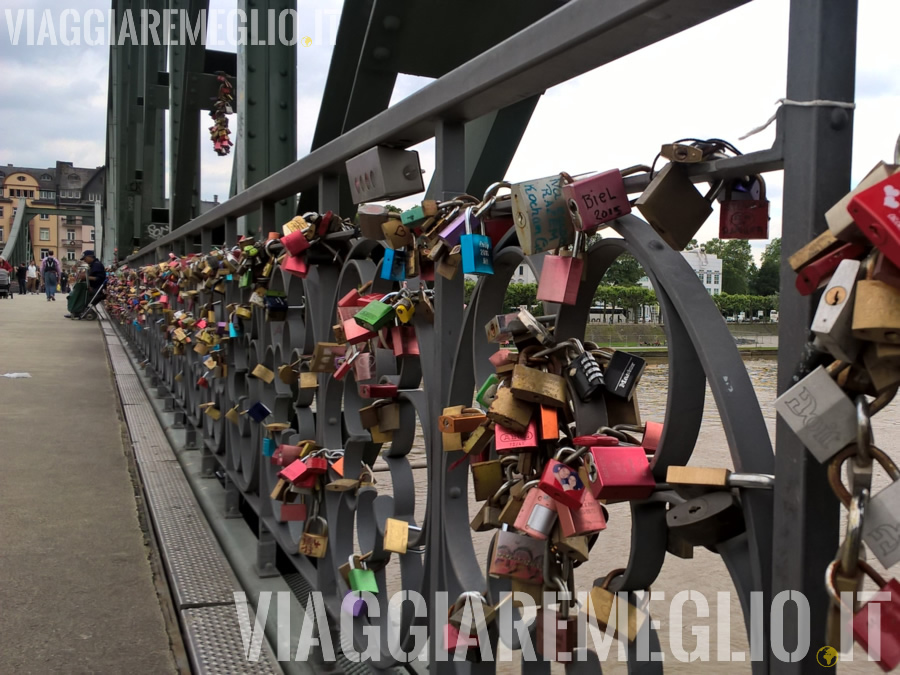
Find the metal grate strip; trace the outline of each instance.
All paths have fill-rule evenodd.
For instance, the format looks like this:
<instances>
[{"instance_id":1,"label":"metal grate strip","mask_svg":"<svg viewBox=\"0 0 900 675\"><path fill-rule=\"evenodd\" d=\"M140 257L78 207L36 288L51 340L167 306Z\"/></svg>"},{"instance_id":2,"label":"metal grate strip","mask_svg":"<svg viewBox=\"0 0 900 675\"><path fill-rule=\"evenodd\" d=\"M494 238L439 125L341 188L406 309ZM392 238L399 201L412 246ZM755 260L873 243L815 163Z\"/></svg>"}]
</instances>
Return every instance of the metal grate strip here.
<instances>
[{"instance_id":1,"label":"metal grate strip","mask_svg":"<svg viewBox=\"0 0 900 675\"><path fill-rule=\"evenodd\" d=\"M140 380L136 374L124 374L117 369L116 378L123 405L139 405L147 403L147 398Z\"/></svg>"},{"instance_id":2,"label":"metal grate strip","mask_svg":"<svg viewBox=\"0 0 900 675\"><path fill-rule=\"evenodd\" d=\"M263 640L263 647L258 661L251 661L246 658L240 629L237 623L234 605L185 609L181 612L187 640L189 644L194 672L199 674L206 673L217 675L242 675L246 674L275 675L282 672L267 642ZM255 620L251 611L251 621Z\"/></svg>"}]
</instances>

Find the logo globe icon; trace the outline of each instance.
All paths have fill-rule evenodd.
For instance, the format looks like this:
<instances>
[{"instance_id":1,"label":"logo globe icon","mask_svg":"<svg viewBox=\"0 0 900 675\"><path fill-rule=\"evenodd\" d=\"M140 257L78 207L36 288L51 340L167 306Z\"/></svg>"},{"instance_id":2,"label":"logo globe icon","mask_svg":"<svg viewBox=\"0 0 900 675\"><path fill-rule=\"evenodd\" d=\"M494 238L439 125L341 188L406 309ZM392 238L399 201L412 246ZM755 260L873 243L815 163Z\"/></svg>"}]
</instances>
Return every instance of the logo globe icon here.
<instances>
[{"instance_id":1,"label":"logo globe icon","mask_svg":"<svg viewBox=\"0 0 900 675\"><path fill-rule=\"evenodd\" d=\"M832 667L837 664L839 655L836 649L830 646L824 646L818 650L816 657L819 664L824 667Z\"/></svg>"},{"instance_id":2,"label":"logo globe icon","mask_svg":"<svg viewBox=\"0 0 900 675\"><path fill-rule=\"evenodd\" d=\"M301 42L302 46L307 47L311 46L313 42L312 38L308 36L306 36L301 39Z\"/></svg>"}]
</instances>

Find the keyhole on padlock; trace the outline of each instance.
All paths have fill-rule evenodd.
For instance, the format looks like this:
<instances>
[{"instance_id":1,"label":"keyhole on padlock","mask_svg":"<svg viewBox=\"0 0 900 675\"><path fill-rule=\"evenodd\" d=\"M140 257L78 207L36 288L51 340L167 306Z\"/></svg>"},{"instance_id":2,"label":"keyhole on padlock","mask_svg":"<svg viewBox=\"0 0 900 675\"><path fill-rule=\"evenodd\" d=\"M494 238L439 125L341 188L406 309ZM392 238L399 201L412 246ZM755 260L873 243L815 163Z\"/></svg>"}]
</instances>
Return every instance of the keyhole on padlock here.
<instances>
[{"instance_id":1,"label":"keyhole on padlock","mask_svg":"<svg viewBox=\"0 0 900 675\"><path fill-rule=\"evenodd\" d=\"M847 292L843 287L835 286L826 294L826 304L833 305L841 304L847 296Z\"/></svg>"},{"instance_id":2,"label":"keyhole on padlock","mask_svg":"<svg viewBox=\"0 0 900 675\"><path fill-rule=\"evenodd\" d=\"M695 506L690 507L688 510L690 514L694 514L702 509L701 508L700 506L695 505Z\"/></svg>"}]
</instances>

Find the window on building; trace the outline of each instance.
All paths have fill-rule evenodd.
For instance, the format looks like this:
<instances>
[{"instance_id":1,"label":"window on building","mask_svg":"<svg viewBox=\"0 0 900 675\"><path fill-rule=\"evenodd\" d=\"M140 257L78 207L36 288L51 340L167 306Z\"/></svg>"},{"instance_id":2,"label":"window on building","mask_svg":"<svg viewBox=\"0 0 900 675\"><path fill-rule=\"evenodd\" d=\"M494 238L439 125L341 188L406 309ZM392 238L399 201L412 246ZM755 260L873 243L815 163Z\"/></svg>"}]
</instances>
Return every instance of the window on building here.
<instances>
[{"instance_id":1,"label":"window on building","mask_svg":"<svg viewBox=\"0 0 900 675\"><path fill-rule=\"evenodd\" d=\"M50 255L50 250L46 248L42 248L41 251L40 256L42 260Z\"/></svg>"},{"instance_id":2,"label":"window on building","mask_svg":"<svg viewBox=\"0 0 900 675\"><path fill-rule=\"evenodd\" d=\"M714 283L717 285L721 284L720 283L720 275L719 273L715 273L714 276Z\"/></svg>"},{"instance_id":3,"label":"window on building","mask_svg":"<svg viewBox=\"0 0 900 675\"><path fill-rule=\"evenodd\" d=\"M46 173L42 175L40 179L43 181L48 181L52 180L52 176L49 174Z\"/></svg>"},{"instance_id":4,"label":"window on building","mask_svg":"<svg viewBox=\"0 0 900 675\"><path fill-rule=\"evenodd\" d=\"M39 237L40 241L50 241L50 232L49 228L40 228Z\"/></svg>"},{"instance_id":5,"label":"window on building","mask_svg":"<svg viewBox=\"0 0 900 675\"><path fill-rule=\"evenodd\" d=\"M95 241L95 232L94 228L91 228L90 231L90 239L92 242Z\"/></svg>"},{"instance_id":6,"label":"window on building","mask_svg":"<svg viewBox=\"0 0 900 675\"><path fill-rule=\"evenodd\" d=\"M0 241L1 243L4 239L4 228L2 227L0 227Z\"/></svg>"},{"instance_id":7,"label":"window on building","mask_svg":"<svg viewBox=\"0 0 900 675\"><path fill-rule=\"evenodd\" d=\"M520 264L518 271L519 275L523 275L524 273L524 266L521 266Z\"/></svg>"},{"instance_id":8,"label":"window on building","mask_svg":"<svg viewBox=\"0 0 900 675\"><path fill-rule=\"evenodd\" d=\"M27 195L25 195L29 198L33 198L34 196L34 191L32 190L27 190Z\"/></svg>"},{"instance_id":9,"label":"window on building","mask_svg":"<svg viewBox=\"0 0 900 675\"><path fill-rule=\"evenodd\" d=\"M66 259L69 261L75 261L76 259L76 252L73 250L67 250L66 255Z\"/></svg>"},{"instance_id":10,"label":"window on building","mask_svg":"<svg viewBox=\"0 0 900 675\"><path fill-rule=\"evenodd\" d=\"M706 276L706 283L708 284L712 284L712 275L711 273L707 273Z\"/></svg>"},{"instance_id":11,"label":"window on building","mask_svg":"<svg viewBox=\"0 0 900 675\"><path fill-rule=\"evenodd\" d=\"M50 217L49 214L42 213L39 217L40 220L49 220Z\"/></svg>"},{"instance_id":12,"label":"window on building","mask_svg":"<svg viewBox=\"0 0 900 675\"><path fill-rule=\"evenodd\" d=\"M18 207L13 207L12 210L12 217L14 218L16 216L17 210Z\"/></svg>"},{"instance_id":13,"label":"window on building","mask_svg":"<svg viewBox=\"0 0 900 675\"><path fill-rule=\"evenodd\" d=\"M75 230L73 229L67 229L67 240L70 241L74 241L75 239Z\"/></svg>"},{"instance_id":14,"label":"window on building","mask_svg":"<svg viewBox=\"0 0 900 675\"><path fill-rule=\"evenodd\" d=\"M49 190L40 190L40 199L46 199L53 200L55 197L55 191Z\"/></svg>"},{"instance_id":15,"label":"window on building","mask_svg":"<svg viewBox=\"0 0 900 675\"><path fill-rule=\"evenodd\" d=\"M0 217L3 217L4 215L4 207L0 206Z\"/></svg>"},{"instance_id":16,"label":"window on building","mask_svg":"<svg viewBox=\"0 0 900 675\"><path fill-rule=\"evenodd\" d=\"M19 175L21 176L17 176L17 180L21 182L23 182L26 180L25 176Z\"/></svg>"}]
</instances>

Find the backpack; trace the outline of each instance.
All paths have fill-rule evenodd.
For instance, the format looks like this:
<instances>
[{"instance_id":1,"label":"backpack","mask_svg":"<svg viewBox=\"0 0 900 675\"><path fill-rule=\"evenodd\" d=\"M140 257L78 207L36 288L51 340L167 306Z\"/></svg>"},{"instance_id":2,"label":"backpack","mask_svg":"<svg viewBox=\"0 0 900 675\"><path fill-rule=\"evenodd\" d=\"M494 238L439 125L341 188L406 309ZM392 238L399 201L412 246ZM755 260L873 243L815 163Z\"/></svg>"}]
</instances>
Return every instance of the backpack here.
<instances>
[{"instance_id":1,"label":"backpack","mask_svg":"<svg viewBox=\"0 0 900 675\"><path fill-rule=\"evenodd\" d=\"M52 271L56 272L56 268L53 263L55 259L51 256L47 256L44 260L41 271L42 275L48 272Z\"/></svg>"}]
</instances>

